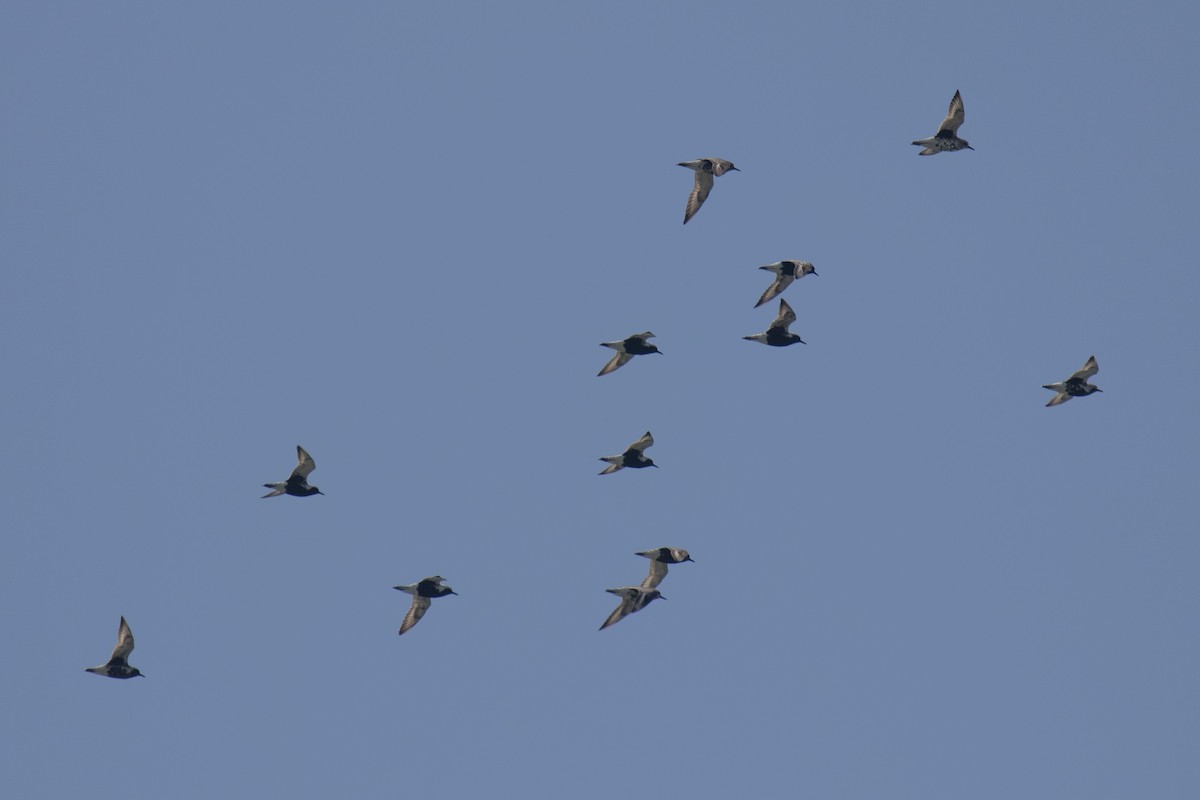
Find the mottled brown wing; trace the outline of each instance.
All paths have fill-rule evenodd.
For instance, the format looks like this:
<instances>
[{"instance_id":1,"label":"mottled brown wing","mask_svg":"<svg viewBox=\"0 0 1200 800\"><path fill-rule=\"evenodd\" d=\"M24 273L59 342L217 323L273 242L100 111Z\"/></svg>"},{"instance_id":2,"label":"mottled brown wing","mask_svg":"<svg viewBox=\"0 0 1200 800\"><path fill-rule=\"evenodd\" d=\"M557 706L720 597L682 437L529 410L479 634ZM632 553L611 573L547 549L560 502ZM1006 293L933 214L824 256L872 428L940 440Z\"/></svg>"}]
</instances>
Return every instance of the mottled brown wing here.
<instances>
[{"instance_id":1,"label":"mottled brown wing","mask_svg":"<svg viewBox=\"0 0 1200 800\"><path fill-rule=\"evenodd\" d=\"M694 187L688 199L685 211L684 225L697 213L709 195L714 183L714 178L712 174L698 170L695 173Z\"/></svg>"},{"instance_id":2,"label":"mottled brown wing","mask_svg":"<svg viewBox=\"0 0 1200 800\"><path fill-rule=\"evenodd\" d=\"M1098 373L1098 364L1093 354L1088 360L1082 368L1073 374L1069 380L1073 380L1077 379L1083 382L1087 382L1092 377Z\"/></svg>"},{"instance_id":3,"label":"mottled brown wing","mask_svg":"<svg viewBox=\"0 0 1200 800\"><path fill-rule=\"evenodd\" d=\"M602 630L616 623L634 610L635 600L628 596L622 596L621 602L618 606L608 617L599 629Z\"/></svg>"},{"instance_id":4,"label":"mottled brown wing","mask_svg":"<svg viewBox=\"0 0 1200 800\"><path fill-rule=\"evenodd\" d=\"M431 599L418 596L414 596L412 604L401 625L399 631L399 635L402 635L413 627L425 615L431 604Z\"/></svg>"},{"instance_id":5,"label":"mottled brown wing","mask_svg":"<svg viewBox=\"0 0 1200 800\"><path fill-rule=\"evenodd\" d=\"M756 308L768 302L778 296L794 279L792 276L777 275L776 279L772 283L766 290L755 305Z\"/></svg>"},{"instance_id":6,"label":"mottled brown wing","mask_svg":"<svg viewBox=\"0 0 1200 800\"><path fill-rule=\"evenodd\" d=\"M123 615L120 620L116 644L110 658L110 663L113 661L118 661L126 662L134 647L134 638L130 628Z\"/></svg>"},{"instance_id":7,"label":"mottled brown wing","mask_svg":"<svg viewBox=\"0 0 1200 800\"><path fill-rule=\"evenodd\" d=\"M668 567L666 563L656 560L651 560L649 572L647 576L641 583L641 588L647 590L657 588L668 573Z\"/></svg>"},{"instance_id":8,"label":"mottled brown wing","mask_svg":"<svg viewBox=\"0 0 1200 800\"><path fill-rule=\"evenodd\" d=\"M298 477L306 480L308 476L315 468L315 460L298 444L297 449L298 463L292 473L292 477Z\"/></svg>"},{"instance_id":9,"label":"mottled brown wing","mask_svg":"<svg viewBox=\"0 0 1200 800\"><path fill-rule=\"evenodd\" d=\"M1065 392L1058 392L1046 405L1046 407L1056 406L1066 402L1071 399L1071 395Z\"/></svg>"},{"instance_id":10,"label":"mottled brown wing","mask_svg":"<svg viewBox=\"0 0 1200 800\"><path fill-rule=\"evenodd\" d=\"M648 431L640 438L628 446L627 451L636 451L641 452L654 444L654 440L650 432Z\"/></svg>"},{"instance_id":11,"label":"mottled brown wing","mask_svg":"<svg viewBox=\"0 0 1200 800\"><path fill-rule=\"evenodd\" d=\"M939 133L946 131L955 134L965 119L965 111L962 99L960 94L957 90L950 103L948 114L941 124L939 129Z\"/></svg>"},{"instance_id":12,"label":"mottled brown wing","mask_svg":"<svg viewBox=\"0 0 1200 800\"><path fill-rule=\"evenodd\" d=\"M603 376L612 372L629 362L633 357L631 354L618 352L612 357L598 374L598 376Z\"/></svg>"},{"instance_id":13,"label":"mottled brown wing","mask_svg":"<svg viewBox=\"0 0 1200 800\"><path fill-rule=\"evenodd\" d=\"M793 310L786 300L781 299L779 311L777 316L771 324L769 329L781 329L786 331L791 324L796 321L796 316Z\"/></svg>"}]
</instances>

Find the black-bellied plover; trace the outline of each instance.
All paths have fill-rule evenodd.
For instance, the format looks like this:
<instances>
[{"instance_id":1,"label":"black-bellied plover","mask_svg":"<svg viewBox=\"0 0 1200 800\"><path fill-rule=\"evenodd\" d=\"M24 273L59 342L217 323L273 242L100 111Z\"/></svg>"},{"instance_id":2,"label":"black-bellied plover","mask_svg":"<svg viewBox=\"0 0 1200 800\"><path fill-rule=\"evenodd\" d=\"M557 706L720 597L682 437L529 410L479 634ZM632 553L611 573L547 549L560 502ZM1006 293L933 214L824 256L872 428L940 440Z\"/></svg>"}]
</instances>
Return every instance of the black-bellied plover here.
<instances>
[{"instance_id":1,"label":"black-bellied plover","mask_svg":"<svg viewBox=\"0 0 1200 800\"><path fill-rule=\"evenodd\" d=\"M626 467L633 468L657 467L652 460L645 456L643 451L655 443L651 434L648 430L641 438L631 444L621 455L602 457L598 459L610 463L599 475L604 475L612 473Z\"/></svg>"},{"instance_id":2,"label":"black-bellied plover","mask_svg":"<svg viewBox=\"0 0 1200 800\"><path fill-rule=\"evenodd\" d=\"M677 564L685 562L694 562L686 549L661 547L636 553L651 560L649 573L640 585L644 589L652 589L657 587L668 574L668 564Z\"/></svg>"},{"instance_id":3,"label":"black-bellied plover","mask_svg":"<svg viewBox=\"0 0 1200 800\"><path fill-rule=\"evenodd\" d=\"M302 497L323 493L317 487L308 485L307 477L315 468L315 462L312 458L299 444L297 448L298 463L288 479L284 482L264 484L263 487L274 490L262 497L267 498L285 494Z\"/></svg>"},{"instance_id":4,"label":"black-bellied plover","mask_svg":"<svg viewBox=\"0 0 1200 800\"><path fill-rule=\"evenodd\" d=\"M687 162L678 162L679 166L686 167L695 171L694 187L688 199L685 211L684 224L688 222L697 212L706 200L714 184L714 177L718 177L729 171L740 171L731 161L715 158L703 158Z\"/></svg>"},{"instance_id":5,"label":"black-bellied plover","mask_svg":"<svg viewBox=\"0 0 1200 800\"><path fill-rule=\"evenodd\" d=\"M765 332L741 338L773 346L781 347L799 343L806 343L799 336L788 331L788 327L797 319L793 310L785 300L781 298L778 315Z\"/></svg>"},{"instance_id":6,"label":"black-bellied plover","mask_svg":"<svg viewBox=\"0 0 1200 800\"><path fill-rule=\"evenodd\" d=\"M973 149L966 140L957 137L957 131L963 122L965 117L964 107L960 92L956 92L949 105L949 110L938 131L934 136L929 138L913 141L911 144L925 148L918 154L923 156L966 149Z\"/></svg>"},{"instance_id":7,"label":"black-bellied plover","mask_svg":"<svg viewBox=\"0 0 1200 800\"><path fill-rule=\"evenodd\" d=\"M1087 360L1084 366L1065 380L1054 384L1043 385L1043 388L1055 391L1056 395L1046 404L1047 407L1059 405L1068 401L1073 397L1081 397L1103 391L1087 381L1098 372L1098 364L1094 355Z\"/></svg>"},{"instance_id":8,"label":"black-bellied plover","mask_svg":"<svg viewBox=\"0 0 1200 800\"><path fill-rule=\"evenodd\" d=\"M641 610L656 599L666 599L657 588L646 589L641 587L624 586L605 590L622 598L621 602L600 627L600 631L616 623L628 615Z\"/></svg>"},{"instance_id":9,"label":"black-bellied plover","mask_svg":"<svg viewBox=\"0 0 1200 800\"><path fill-rule=\"evenodd\" d=\"M134 648L134 639L130 628L123 615L120 620L116 643L109 660L106 664L88 668L84 671L96 674L119 679L126 679L134 677L145 677L138 668L132 667L128 664L128 658Z\"/></svg>"},{"instance_id":10,"label":"black-bellied plover","mask_svg":"<svg viewBox=\"0 0 1200 800\"><path fill-rule=\"evenodd\" d=\"M599 343L603 346L614 349L618 352L612 357L598 374L598 376L609 374L627 363L636 355L643 355L657 353L662 354L657 346L648 343L648 339L656 337L651 331L631 335L623 340Z\"/></svg>"},{"instance_id":11,"label":"black-bellied plover","mask_svg":"<svg viewBox=\"0 0 1200 800\"><path fill-rule=\"evenodd\" d=\"M412 604L401 625L398 633L402 635L409 630L423 617L430 606L432 598L438 598L453 594L458 595L448 586L442 585L445 579L440 576L429 576L414 584L393 586L394 589L413 595Z\"/></svg>"},{"instance_id":12,"label":"black-bellied plover","mask_svg":"<svg viewBox=\"0 0 1200 800\"><path fill-rule=\"evenodd\" d=\"M768 287L755 305L756 308L775 298L793 282L809 274L817 275L812 263L801 261L781 261L759 267L759 269L773 271L776 276L774 282Z\"/></svg>"}]
</instances>

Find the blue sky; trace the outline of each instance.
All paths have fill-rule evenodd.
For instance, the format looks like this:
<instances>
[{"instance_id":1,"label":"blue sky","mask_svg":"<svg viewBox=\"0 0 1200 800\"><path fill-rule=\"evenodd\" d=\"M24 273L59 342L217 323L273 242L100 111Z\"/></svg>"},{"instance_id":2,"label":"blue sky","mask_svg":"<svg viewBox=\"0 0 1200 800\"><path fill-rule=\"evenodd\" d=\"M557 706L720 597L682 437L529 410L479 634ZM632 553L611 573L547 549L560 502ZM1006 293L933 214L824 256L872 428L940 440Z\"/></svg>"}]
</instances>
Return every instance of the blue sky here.
<instances>
[{"instance_id":1,"label":"blue sky","mask_svg":"<svg viewBox=\"0 0 1200 800\"><path fill-rule=\"evenodd\" d=\"M1200 163L1191 151L1200 13L1194 4L1061 6L1021 2L989 5L625 4L10 3L0 13L0 129L5 150L2 312L5 532L0 584L10 674L0 690L0 774L18 797L576 797L1066 798L1192 798L1200 788L1195 493ZM813 261L819 273L786 290L807 346L771 349L739 338L766 329L776 305L752 308L771 276L754 268L786 257ZM637 549L687 547L698 562L670 571L662 602L597 633L616 601L604 589L641 580L647 568ZM933 134L955 89L962 90L972 151L920 159L910 140ZM107 657L122 613L133 627L144 681L106 681L82 672ZM674 164L708 155L737 163L688 226L680 225L692 175ZM395 636L410 599L390 587L440 573L462 596L439 600L412 633ZM298 443L314 455L323 497L260 500L261 484L286 478ZM1095 353L1103 393L1048 410L1042 384L1064 378ZM665 354L595 378L610 353L596 343L651 329ZM650 429L658 468L597 477L600 461Z\"/></svg>"}]
</instances>

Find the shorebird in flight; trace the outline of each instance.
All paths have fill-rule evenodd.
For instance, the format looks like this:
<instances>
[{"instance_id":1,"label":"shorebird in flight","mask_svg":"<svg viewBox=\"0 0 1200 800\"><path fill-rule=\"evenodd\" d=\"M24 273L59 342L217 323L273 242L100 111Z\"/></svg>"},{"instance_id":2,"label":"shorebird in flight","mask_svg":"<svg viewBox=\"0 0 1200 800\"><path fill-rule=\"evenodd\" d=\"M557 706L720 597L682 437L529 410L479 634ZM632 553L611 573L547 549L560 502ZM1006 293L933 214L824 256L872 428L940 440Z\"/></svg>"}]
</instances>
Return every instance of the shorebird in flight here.
<instances>
[{"instance_id":1,"label":"shorebird in flight","mask_svg":"<svg viewBox=\"0 0 1200 800\"><path fill-rule=\"evenodd\" d=\"M921 146L925 148L917 155L933 155L942 152L951 152L963 149L973 149L966 140L957 137L957 131L964 121L965 115L964 107L960 92L956 92L950 103L948 113L936 134L929 138L913 141L913 145Z\"/></svg>"},{"instance_id":2,"label":"shorebird in flight","mask_svg":"<svg viewBox=\"0 0 1200 800\"><path fill-rule=\"evenodd\" d=\"M643 451L655 443L651 434L648 430L641 438L630 444L626 450L620 455L602 457L598 459L610 464L599 475L604 475L612 473L626 467L634 468L657 467L652 460L645 456Z\"/></svg>"},{"instance_id":3,"label":"shorebird in flight","mask_svg":"<svg viewBox=\"0 0 1200 800\"><path fill-rule=\"evenodd\" d=\"M686 167L695 171L694 187L688 199L685 211L684 224L688 222L697 212L704 203L713 187L715 177L719 177L729 171L740 171L731 161L715 158L703 158L687 162L678 162L679 166Z\"/></svg>"},{"instance_id":4,"label":"shorebird in flight","mask_svg":"<svg viewBox=\"0 0 1200 800\"><path fill-rule=\"evenodd\" d=\"M787 346L797 343L805 343L799 335L789 332L788 328L797 319L793 310L785 300L781 298L778 314L766 332L748 336L742 338L772 346L781 347Z\"/></svg>"},{"instance_id":5,"label":"shorebird in flight","mask_svg":"<svg viewBox=\"0 0 1200 800\"><path fill-rule=\"evenodd\" d=\"M84 671L96 674L119 679L126 679L134 677L145 677L139 669L129 665L128 658L134 648L134 639L130 628L123 615L120 620L116 643L109 660L106 664L88 668Z\"/></svg>"},{"instance_id":6,"label":"shorebird in flight","mask_svg":"<svg viewBox=\"0 0 1200 800\"><path fill-rule=\"evenodd\" d=\"M399 634L402 635L413 627L423 617L430 606L433 598L438 598L453 594L458 595L449 586L443 585L445 579L440 576L429 576L414 584L393 586L394 589L413 595L412 604L399 629Z\"/></svg>"},{"instance_id":7,"label":"shorebird in flight","mask_svg":"<svg viewBox=\"0 0 1200 800\"><path fill-rule=\"evenodd\" d=\"M656 589L668 572L668 564L676 564L694 561L686 549L662 547L636 553L651 560L649 573L641 584L641 589Z\"/></svg>"},{"instance_id":8,"label":"shorebird in flight","mask_svg":"<svg viewBox=\"0 0 1200 800\"><path fill-rule=\"evenodd\" d=\"M817 275L813 263L801 261L781 261L759 267L758 269L772 271L776 276L774 282L768 287L755 305L756 308L768 302L776 297L795 281L809 274Z\"/></svg>"},{"instance_id":9,"label":"shorebird in flight","mask_svg":"<svg viewBox=\"0 0 1200 800\"><path fill-rule=\"evenodd\" d=\"M616 370L627 363L636 355L645 355L655 353L662 354L657 346L648 343L648 339L656 337L651 331L632 335L622 340L599 343L603 346L608 347L617 351L598 374L598 376L606 375Z\"/></svg>"},{"instance_id":10,"label":"shorebird in flight","mask_svg":"<svg viewBox=\"0 0 1200 800\"><path fill-rule=\"evenodd\" d=\"M1089 379L1098 373L1098 364L1093 354L1082 368L1063 381L1053 384L1043 385L1043 388L1055 391L1056 395L1046 404L1047 407L1056 406L1066 402L1073 397L1083 397L1102 390L1090 383Z\"/></svg>"},{"instance_id":11,"label":"shorebird in flight","mask_svg":"<svg viewBox=\"0 0 1200 800\"><path fill-rule=\"evenodd\" d=\"M659 590L654 588L648 589L641 587L624 586L605 590L622 598L617 608L612 612L598 630L602 630L618 622L626 616L641 610L657 599L666 599Z\"/></svg>"},{"instance_id":12,"label":"shorebird in flight","mask_svg":"<svg viewBox=\"0 0 1200 800\"><path fill-rule=\"evenodd\" d=\"M297 448L298 463L287 480L283 482L263 484L273 491L261 497L267 498L286 494L301 497L322 494L317 487L308 485L307 477L315 468L315 462L312 458L299 444Z\"/></svg>"}]
</instances>

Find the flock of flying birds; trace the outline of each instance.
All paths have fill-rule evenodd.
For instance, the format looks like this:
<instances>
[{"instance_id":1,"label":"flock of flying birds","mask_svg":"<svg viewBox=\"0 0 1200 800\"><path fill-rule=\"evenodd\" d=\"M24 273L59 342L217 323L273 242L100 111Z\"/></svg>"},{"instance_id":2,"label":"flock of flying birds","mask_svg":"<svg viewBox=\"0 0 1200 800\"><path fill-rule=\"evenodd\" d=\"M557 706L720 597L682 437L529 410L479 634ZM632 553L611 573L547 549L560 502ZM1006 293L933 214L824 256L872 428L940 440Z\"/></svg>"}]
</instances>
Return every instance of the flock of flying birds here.
<instances>
[{"instance_id":1,"label":"flock of flying birds","mask_svg":"<svg viewBox=\"0 0 1200 800\"><path fill-rule=\"evenodd\" d=\"M657 588L668 573L668 565L694 561L686 549L662 547L635 554L650 559L650 571L638 586L624 586L606 590L622 600L599 628L603 630L658 599L666 599ZM720 158L703 158L677 164L695 171L694 185L685 208L684 225L692 219L710 195L715 178L739 169L731 162ZM966 117L960 92L956 92L936 135L911 142L923 148L918 154L922 156L973 148L956 134ZM393 587L414 597L399 629L401 635L411 629L425 614L435 598L456 594L441 576L430 576L412 584ZM130 666L127 660L135 645L129 623L121 616L116 644L108 662L85 671L118 679L144 677L138 668ZM1042 385L1056 394L1047 404L1048 408L1101 390L1089 381L1099 370L1095 357L1091 355L1083 367L1061 382ZM324 493L307 482L316 462L302 447L297 446L298 463L286 481L264 484L270 491L264 498L286 495L305 497ZM655 335L648 331L600 345L617 351L597 375L608 375L639 355L662 354L649 340ZM759 267L774 273L775 279L755 304L756 308L779 296L791 283L815 272L814 265L806 261L786 260ZM797 318L790 305L780 297L779 312L766 331L742 338L778 348L805 342L788 328ZM608 465L599 473L604 476L625 468L657 467L643 452L655 443L649 430L618 455L600 457Z\"/></svg>"}]
</instances>

